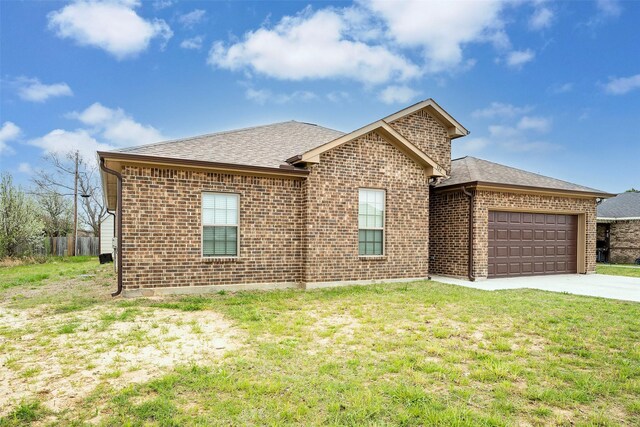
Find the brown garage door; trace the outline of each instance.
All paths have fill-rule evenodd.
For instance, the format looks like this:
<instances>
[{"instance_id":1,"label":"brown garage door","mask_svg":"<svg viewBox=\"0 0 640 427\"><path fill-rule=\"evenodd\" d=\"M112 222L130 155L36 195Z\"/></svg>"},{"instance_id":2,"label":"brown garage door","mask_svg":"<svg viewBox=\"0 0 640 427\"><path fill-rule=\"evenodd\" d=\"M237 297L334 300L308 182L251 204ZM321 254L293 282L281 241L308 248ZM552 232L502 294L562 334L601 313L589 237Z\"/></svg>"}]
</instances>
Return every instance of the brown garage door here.
<instances>
[{"instance_id":1,"label":"brown garage door","mask_svg":"<svg viewBox=\"0 0 640 427\"><path fill-rule=\"evenodd\" d=\"M578 220L576 215L566 215L489 211L488 260L488 277L528 276L533 275L572 273L577 273L577 228Z\"/></svg>"}]
</instances>

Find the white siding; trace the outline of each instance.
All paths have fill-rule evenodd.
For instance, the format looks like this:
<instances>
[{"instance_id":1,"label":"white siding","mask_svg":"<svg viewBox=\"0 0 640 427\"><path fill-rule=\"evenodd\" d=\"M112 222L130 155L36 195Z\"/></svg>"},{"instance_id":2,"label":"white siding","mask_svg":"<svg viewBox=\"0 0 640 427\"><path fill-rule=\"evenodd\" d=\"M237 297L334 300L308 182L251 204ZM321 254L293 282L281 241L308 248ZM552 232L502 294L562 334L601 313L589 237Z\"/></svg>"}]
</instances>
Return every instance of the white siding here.
<instances>
[{"instance_id":1,"label":"white siding","mask_svg":"<svg viewBox=\"0 0 640 427\"><path fill-rule=\"evenodd\" d=\"M115 235L114 230L114 219L113 215L107 214L103 219L101 223L100 230L100 254L109 253L113 253L113 249L112 240Z\"/></svg>"}]
</instances>

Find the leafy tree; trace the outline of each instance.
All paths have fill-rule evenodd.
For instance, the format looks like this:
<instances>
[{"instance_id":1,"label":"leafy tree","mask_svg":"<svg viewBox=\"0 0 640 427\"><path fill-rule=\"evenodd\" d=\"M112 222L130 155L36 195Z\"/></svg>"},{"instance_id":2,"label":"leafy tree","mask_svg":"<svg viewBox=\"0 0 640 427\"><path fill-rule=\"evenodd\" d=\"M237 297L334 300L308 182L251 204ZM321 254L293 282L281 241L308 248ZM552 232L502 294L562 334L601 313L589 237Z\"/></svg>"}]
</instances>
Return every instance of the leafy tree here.
<instances>
[{"instance_id":1,"label":"leafy tree","mask_svg":"<svg viewBox=\"0 0 640 427\"><path fill-rule=\"evenodd\" d=\"M625 191L626 192L631 192L636 193L640 192L640 190L638 190L633 187L632 188Z\"/></svg>"},{"instance_id":2,"label":"leafy tree","mask_svg":"<svg viewBox=\"0 0 640 427\"><path fill-rule=\"evenodd\" d=\"M43 225L39 217L37 207L32 198L29 197L21 188L14 186L11 175L5 172L0 179L0 257L9 256L16 256L30 253L34 246L42 237L42 233Z\"/></svg>"},{"instance_id":3,"label":"leafy tree","mask_svg":"<svg viewBox=\"0 0 640 427\"><path fill-rule=\"evenodd\" d=\"M54 192L48 192L44 193L38 193L36 199L40 208L40 214L44 229L45 234L50 237L66 236L72 233L73 229L73 207L70 199Z\"/></svg>"}]
</instances>

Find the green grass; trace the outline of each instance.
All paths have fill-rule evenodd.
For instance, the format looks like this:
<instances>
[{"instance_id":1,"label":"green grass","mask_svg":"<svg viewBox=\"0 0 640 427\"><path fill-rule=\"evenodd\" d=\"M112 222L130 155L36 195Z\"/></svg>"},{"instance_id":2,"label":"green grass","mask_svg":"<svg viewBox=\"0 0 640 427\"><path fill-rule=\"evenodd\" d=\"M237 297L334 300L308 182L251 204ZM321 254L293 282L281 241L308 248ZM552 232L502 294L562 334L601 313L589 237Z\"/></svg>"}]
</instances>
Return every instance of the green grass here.
<instances>
[{"instance_id":1,"label":"green grass","mask_svg":"<svg viewBox=\"0 0 640 427\"><path fill-rule=\"evenodd\" d=\"M596 271L598 274L611 275L632 277L636 277L640 278L640 266L633 266L635 267L627 266L622 266L610 265L598 264L596 267Z\"/></svg>"},{"instance_id":2,"label":"green grass","mask_svg":"<svg viewBox=\"0 0 640 427\"><path fill-rule=\"evenodd\" d=\"M48 279L53 278L57 279L68 277L74 277L92 272L98 264L96 257L80 256L76 257L53 257L47 258L44 263L19 265L7 267L0 267L0 290L27 285L37 285Z\"/></svg>"},{"instance_id":3,"label":"green grass","mask_svg":"<svg viewBox=\"0 0 640 427\"><path fill-rule=\"evenodd\" d=\"M488 292L429 282L308 291L247 292L199 297L173 298L164 302L136 300L136 307L159 306L171 310L215 310L234 320L247 334L247 348L233 352L219 364L204 366L184 366L155 380L111 393L105 409L110 415L104 424L210 425L503 425L536 424L620 425L640 423L640 304L527 290Z\"/></svg>"},{"instance_id":4,"label":"green grass","mask_svg":"<svg viewBox=\"0 0 640 427\"><path fill-rule=\"evenodd\" d=\"M101 286L108 269L99 270L91 289L77 279L66 301L54 295L36 295L30 299L52 298L57 324L43 334L64 338L69 346L70 368L73 364L73 344L85 326L78 311L90 306L97 310L95 331L117 324L136 324L154 312L203 317L215 312L223 315L240 331L239 346L214 362L178 366L146 382L113 386L109 381L126 380L128 373L115 363L97 378L97 388L79 403L49 417L55 425L83 425L96 420L100 425L392 425L477 426L527 425L640 425L640 304L526 289L490 292L431 282L373 285L310 291L222 292L215 295L126 300L106 298L114 282ZM0 426L27 424L43 416L42 405L22 404L0 422ZM150 334L134 328L116 338L132 345L145 346ZM185 324L205 340L207 332L195 322ZM19 365L19 358L11 359L11 346L5 345L12 365ZM22 377L37 375L37 371L19 370ZM56 276L55 268L41 272ZM25 311L36 306L24 303ZM106 340L103 349L112 348ZM61 262L57 269L69 267ZM16 301L5 302L15 308Z\"/></svg>"},{"instance_id":5,"label":"green grass","mask_svg":"<svg viewBox=\"0 0 640 427\"><path fill-rule=\"evenodd\" d=\"M44 408L38 401L32 401L28 402L23 402L7 416L0 419L0 427L19 426L26 426L30 425L34 422L39 420L46 416L49 411Z\"/></svg>"}]
</instances>

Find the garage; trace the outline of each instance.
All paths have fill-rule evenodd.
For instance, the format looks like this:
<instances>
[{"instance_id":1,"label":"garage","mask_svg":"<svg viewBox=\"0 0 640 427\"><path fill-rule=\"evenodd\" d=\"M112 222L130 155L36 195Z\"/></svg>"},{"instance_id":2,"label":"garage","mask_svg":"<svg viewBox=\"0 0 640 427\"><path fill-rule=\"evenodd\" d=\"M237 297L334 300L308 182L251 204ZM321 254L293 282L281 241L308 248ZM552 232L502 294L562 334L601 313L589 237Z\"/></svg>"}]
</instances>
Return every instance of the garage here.
<instances>
[{"instance_id":1,"label":"garage","mask_svg":"<svg viewBox=\"0 0 640 427\"><path fill-rule=\"evenodd\" d=\"M573 215L517 212L488 211L488 278L577 273L577 255L578 215Z\"/></svg>"}]
</instances>

